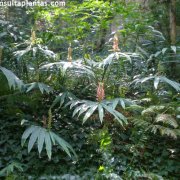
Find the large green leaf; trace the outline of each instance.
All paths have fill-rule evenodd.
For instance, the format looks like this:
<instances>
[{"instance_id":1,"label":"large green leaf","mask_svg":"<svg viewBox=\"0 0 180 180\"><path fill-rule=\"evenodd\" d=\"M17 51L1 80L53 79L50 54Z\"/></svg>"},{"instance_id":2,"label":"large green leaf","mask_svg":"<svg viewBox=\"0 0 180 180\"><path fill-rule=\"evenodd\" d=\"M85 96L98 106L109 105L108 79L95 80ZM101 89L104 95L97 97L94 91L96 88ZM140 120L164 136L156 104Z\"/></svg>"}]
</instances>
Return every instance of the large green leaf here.
<instances>
[{"instance_id":1,"label":"large green leaf","mask_svg":"<svg viewBox=\"0 0 180 180\"><path fill-rule=\"evenodd\" d=\"M163 82L167 83L175 89L177 90L175 91L180 91L180 83L178 83L167 78L163 76L160 77Z\"/></svg>"},{"instance_id":2,"label":"large green leaf","mask_svg":"<svg viewBox=\"0 0 180 180\"><path fill-rule=\"evenodd\" d=\"M28 130L27 128L23 134L21 140L22 138L21 145L23 146L27 139L30 135L32 132L36 130L36 126L32 126L28 128Z\"/></svg>"},{"instance_id":3,"label":"large green leaf","mask_svg":"<svg viewBox=\"0 0 180 180\"><path fill-rule=\"evenodd\" d=\"M38 148L39 154L40 154L43 148L43 147L45 136L46 135L44 129L41 128L39 132L38 138L38 142L37 145L38 143Z\"/></svg>"},{"instance_id":4,"label":"large green leaf","mask_svg":"<svg viewBox=\"0 0 180 180\"><path fill-rule=\"evenodd\" d=\"M45 135L45 139L46 151L49 158L50 159L51 159L52 151L52 145L50 136L49 131L46 131Z\"/></svg>"},{"instance_id":5,"label":"large green leaf","mask_svg":"<svg viewBox=\"0 0 180 180\"><path fill-rule=\"evenodd\" d=\"M118 117L118 114L116 113L117 111L108 106L106 104L102 104L102 105L106 109L106 111L108 111L109 113L112 114L119 123L123 126L123 123L122 120L124 120L124 117L123 116L120 116ZM123 119L122 118L123 117Z\"/></svg>"},{"instance_id":6,"label":"large green leaf","mask_svg":"<svg viewBox=\"0 0 180 180\"><path fill-rule=\"evenodd\" d=\"M28 154L30 152L36 141L38 137L39 133L39 132L41 129L37 127L35 129L31 134L30 139L28 145Z\"/></svg>"},{"instance_id":7,"label":"large green leaf","mask_svg":"<svg viewBox=\"0 0 180 180\"><path fill-rule=\"evenodd\" d=\"M57 143L62 149L63 150L69 155L70 158L71 156L70 150L76 157L76 154L70 144L68 143L60 137L56 135L56 134L52 132L52 135Z\"/></svg>"},{"instance_id":8,"label":"large green leaf","mask_svg":"<svg viewBox=\"0 0 180 180\"><path fill-rule=\"evenodd\" d=\"M9 87L12 88L13 86L14 89L17 88L21 89L23 86L23 82L11 71L1 66L0 65L0 69L5 76L8 82Z\"/></svg>"}]
</instances>

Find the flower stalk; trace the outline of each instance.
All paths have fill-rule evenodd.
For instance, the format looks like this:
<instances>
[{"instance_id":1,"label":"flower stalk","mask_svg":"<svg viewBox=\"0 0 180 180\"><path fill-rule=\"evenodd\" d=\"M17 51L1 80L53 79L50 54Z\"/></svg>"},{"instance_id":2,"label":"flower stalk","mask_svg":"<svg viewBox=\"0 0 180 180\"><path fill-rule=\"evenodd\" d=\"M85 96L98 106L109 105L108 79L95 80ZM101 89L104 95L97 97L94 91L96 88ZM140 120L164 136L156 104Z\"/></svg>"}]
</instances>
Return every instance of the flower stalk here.
<instances>
[{"instance_id":1,"label":"flower stalk","mask_svg":"<svg viewBox=\"0 0 180 180\"><path fill-rule=\"evenodd\" d=\"M52 126L52 112L50 108L48 111L48 129L50 130Z\"/></svg>"},{"instance_id":2,"label":"flower stalk","mask_svg":"<svg viewBox=\"0 0 180 180\"><path fill-rule=\"evenodd\" d=\"M31 42L33 46L36 42L36 32L33 30L31 30Z\"/></svg>"},{"instance_id":3,"label":"flower stalk","mask_svg":"<svg viewBox=\"0 0 180 180\"><path fill-rule=\"evenodd\" d=\"M114 35L113 44L113 51L116 52L120 51L118 44L119 46L119 39L117 34Z\"/></svg>"},{"instance_id":4,"label":"flower stalk","mask_svg":"<svg viewBox=\"0 0 180 180\"><path fill-rule=\"evenodd\" d=\"M71 64L72 60L72 51L71 44L70 42L68 49L68 55L67 59Z\"/></svg>"}]
</instances>

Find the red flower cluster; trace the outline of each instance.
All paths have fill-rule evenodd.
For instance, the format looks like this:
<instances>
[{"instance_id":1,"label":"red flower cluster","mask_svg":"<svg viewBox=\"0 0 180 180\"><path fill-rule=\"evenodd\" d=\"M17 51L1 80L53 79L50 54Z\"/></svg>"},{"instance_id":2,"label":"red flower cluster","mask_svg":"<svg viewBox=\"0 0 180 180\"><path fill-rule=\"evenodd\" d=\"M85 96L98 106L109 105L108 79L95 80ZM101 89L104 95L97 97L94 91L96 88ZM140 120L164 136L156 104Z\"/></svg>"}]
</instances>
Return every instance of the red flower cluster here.
<instances>
[{"instance_id":1,"label":"red flower cluster","mask_svg":"<svg viewBox=\"0 0 180 180\"><path fill-rule=\"evenodd\" d=\"M99 82L98 85L97 89L97 93L96 98L98 102L99 100L99 102L103 100L105 97L104 84L105 83Z\"/></svg>"}]
</instances>

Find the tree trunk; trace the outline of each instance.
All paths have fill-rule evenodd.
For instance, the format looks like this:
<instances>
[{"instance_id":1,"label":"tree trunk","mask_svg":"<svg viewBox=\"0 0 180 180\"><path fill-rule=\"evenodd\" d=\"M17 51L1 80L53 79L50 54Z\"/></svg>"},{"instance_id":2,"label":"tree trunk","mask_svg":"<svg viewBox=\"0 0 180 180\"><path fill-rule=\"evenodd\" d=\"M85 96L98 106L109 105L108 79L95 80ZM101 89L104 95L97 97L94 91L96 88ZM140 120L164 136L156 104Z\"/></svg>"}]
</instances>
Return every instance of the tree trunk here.
<instances>
[{"instance_id":1,"label":"tree trunk","mask_svg":"<svg viewBox=\"0 0 180 180\"><path fill-rule=\"evenodd\" d=\"M170 41L171 45L175 45L176 43L176 0L170 0L169 12L170 24ZM175 78L176 74L176 64L175 62L171 62L170 67L171 65L171 74L172 78ZM176 55L173 51L172 60L176 60Z\"/></svg>"},{"instance_id":2,"label":"tree trunk","mask_svg":"<svg viewBox=\"0 0 180 180\"><path fill-rule=\"evenodd\" d=\"M170 9L169 7L170 13L169 11L170 19L170 36L171 44L174 45L176 44L176 0L170 0Z\"/></svg>"}]
</instances>

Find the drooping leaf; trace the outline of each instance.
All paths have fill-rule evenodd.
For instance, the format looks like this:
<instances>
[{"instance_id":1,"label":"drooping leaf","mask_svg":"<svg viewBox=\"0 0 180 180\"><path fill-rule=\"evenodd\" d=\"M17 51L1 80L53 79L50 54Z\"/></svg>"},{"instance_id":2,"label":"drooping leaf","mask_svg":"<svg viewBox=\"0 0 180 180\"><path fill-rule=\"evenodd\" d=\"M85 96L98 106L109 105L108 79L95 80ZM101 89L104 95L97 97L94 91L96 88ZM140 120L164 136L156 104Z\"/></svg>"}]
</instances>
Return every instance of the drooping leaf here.
<instances>
[{"instance_id":1,"label":"drooping leaf","mask_svg":"<svg viewBox=\"0 0 180 180\"><path fill-rule=\"evenodd\" d=\"M23 134L21 140L22 138L21 145L23 146L27 139L30 135L32 132L36 130L36 126L32 126L28 128L28 130L27 128Z\"/></svg>"},{"instance_id":2,"label":"drooping leaf","mask_svg":"<svg viewBox=\"0 0 180 180\"><path fill-rule=\"evenodd\" d=\"M123 99L120 99L120 103L123 109L125 109L125 103Z\"/></svg>"},{"instance_id":3,"label":"drooping leaf","mask_svg":"<svg viewBox=\"0 0 180 180\"><path fill-rule=\"evenodd\" d=\"M104 114L104 110L102 106L100 105L102 104L98 104L98 109L100 122L102 123L103 121Z\"/></svg>"},{"instance_id":4,"label":"drooping leaf","mask_svg":"<svg viewBox=\"0 0 180 180\"><path fill-rule=\"evenodd\" d=\"M154 82L154 87L157 88L160 81L163 82L164 82L168 84L172 87L177 91L180 91L180 83L173 81L169 79L164 76L148 76L150 77L146 77L136 81L136 84L140 82L141 83L143 83L149 80L155 79Z\"/></svg>"},{"instance_id":5,"label":"drooping leaf","mask_svg":"<svg viewBox=\"0 0 180 180\"><path fill-rule=\"evenodd\" d=\"M162 51L163 55L164 55L168 48L163 48Z\"/></svg>"},{"instance_id":6,"label":"drooping leaf","mask_svg":"<svg viewBox=\"0 0 180 180\"><path fill-rule=\"evenodd\" d=\"M81 105L75 108L75 111L74 109L72 117L74 117L82 108L83 110L84 104Z\"/></svg>"},{"instance_id":7,"label":"drooping leaf","mask_svg":"<svg viewBox=\"0 0 180 180\"><path fill-rule=\"evenodd\" d=\"M175 91L180 91L180 83L178 83L167 78L163 76L162 75L161 80L167 83L175 89L177 90Z\"/></svg>"},{"instance_id":8,"label":"drooping leaf","mask_svg":"<svg viewBox=\"0 0 180 180\"><path fill-rule=\"evenodd\" d=\"M54 145L56 145L55 139L52 132L50 130L49 133L50 137L52 141L53 146Z\"/></svg>"},{"instance_id":9,"label":"drooping leaf","mask_svg":"<svg viewBox=\"0 0 180 180\"><path fill-rule=\"evenodd\" d=\"M114 99L116 100L113 100L112 108L115 109L119 102L119 99Z\"/></svg>"},{"instance_id":10,"label":"drooping leaf","mask_svg":"<svg viewBox=\"0 0 180 180\"><path fill-rule=\"evenodd\" d=\"M93 104L90 109L86 112L84 118L83 119L83 123L85 123L88 118L92 115L97 108L98 106L98 104Z\"/></svg>"},{"instance_id":11,"label":"drooping leaf","mask_svg":"<svg viewBox=\"0 0 180 180\"><path fill-rule=\"evenodd\" d=\"M39 134L40 128L36 127L35 129L31 134L30 139L28 145L28 154L30 152L35 143L37 139Z\"/></svg>"},{"instance_id":12,"label":"drooping leaf","mask_svg":"<svg viewBox=\"0 0 180 180\"><path fill-rule=\"evenodd\" d=\"M154 82L154 86L156 90L158 87L158 86L160 79L159 77L155 77Z\"/></svg>"},{"instance_id":13,"label":"drooping leaf","mask_svg":"<svg viewBox=\"0 0 180 180\"><path fill-rule=\"evenodd\" d=\"M69 155L70 158L71 156L71 154L69 150L70 150L74 153L75 153L69 143L68 143L64 140L55 134L53 132L52 134L54 138L58 144L62 149L63 150Z\"/></svg>"},{"instance_id":14,"label":"drooping leaf","mask_svg":"<svg viewBox=\"0 0 180 180\"><path fill-rule=\"evenodd\" d=\"M80 111L79 112L78 117L85 112L91 107L91 105L83 104L83 105Z\"/></svg>"},{"instance_id":15,"label":"drooping leaf","mask_svg":"<svg viewBox=\"0 0 180 180\"><path fill-rule=\"evenodd\" d=\"M45 134L45 139L46 151L49 159L51 159L52 153L52 145L49 132L47 130Z\"/></svg>"},{"instance_id":16,"label":"drooping leaf","mask_svg":"<svg viewBox=\"0 0 180 180\"><path fill-rule=\"evenodd\" d=\"M45 136L46 135L44 129L40 129L38 137L38 144L37 142L38 146L38 150L39 154L41 154L43 147Z\"/></svg>"},{"instance_id":17,"label":"drooping leaf","mask_svg":"<svg viewBox=\"0 0 180 180\"><path fill-rule=\"evenodd\" d=\"M171 48L174 52L175 54L176 52L176 46L171 46Z\"/></svg>"},{"instance_id":18,"label":"drooping leaf","mask_svg":"<svg viewBox=\"0 0 180 180\"><path fill-rule=\"evenodd\" d=\"M39 154L42 152L43 146L45 142L45 148L49 159L51 159L52 153L52 145L56 145L56 143L60 146L62 150L64 150L71 158L71 153L73 153L76 157L76 154L70 144L68 143L60 137L53 132L44 128L37 126L31 126L23 133L22 140L22 144L24 144L26 139L30 136L30 138L28 144L28 152L30 152L34 145L37 143L38 150Z\"/></svg>"},{"instance_id":19,"label":"drooping leaf","mask_svg":"<svg viewBox=\"0 0 180 180\"><path fill-rule=\"evenodd\" d=\"M120 115L119 117L119 113L115 110L108 106L104 104L101 105L109 112L109 113L113 115L118 122L123 126L123 124L122 119L124 121L125 120L123 115Z\"/></svg>"},{"instance_id":20,"label":"drooping leaf","mask_svg":"<svg viewBox=\"0 0 180 180\"><path fill-rule=\"evenodd\" d=\"M24 85L22 81L11 71L1 66L0 65L0 69L5 76L8 82L9 87L12 88L13 86L14 89L19 88L20 90L23 86Z\"/></svg>"},{"instance_id":21,"label":"drooping leaf","mask_svg":"<svg viewBox=\"0 0 180 180\"><path fill-rule=\"evenodd\" d=\"M53 91L53 89L51 87L43 83L37 82L32 82L34 83L26 84L25 88L26 86L27 88L26 92L30 92L31 90L38 89L40 90L43 95L44 92L49 93Z\"/></svg>"},{"instance_id":22,"label":"drooping leaf","mask_svg":"<svg viewBox=\"0 0 180 180\"><path fill-rule=\"evenodd\" d=\"M60 103L60 108L65 102L65 100L76 100L77 98L75 95L70 92L66 91L68 92L61 93L56 97L51 106L52 109L57 103Z\"/></svg>"}]
</instances>

